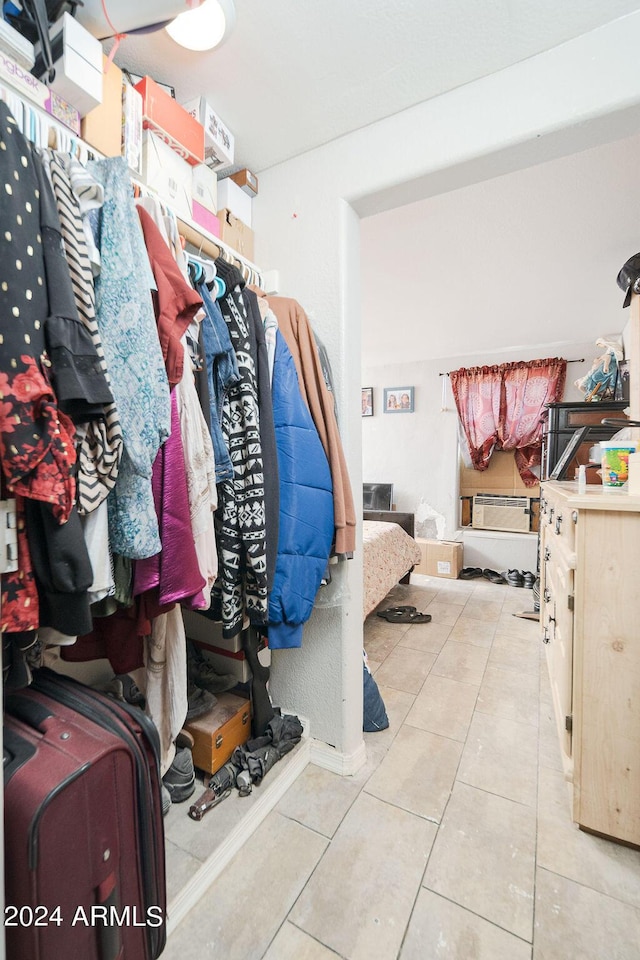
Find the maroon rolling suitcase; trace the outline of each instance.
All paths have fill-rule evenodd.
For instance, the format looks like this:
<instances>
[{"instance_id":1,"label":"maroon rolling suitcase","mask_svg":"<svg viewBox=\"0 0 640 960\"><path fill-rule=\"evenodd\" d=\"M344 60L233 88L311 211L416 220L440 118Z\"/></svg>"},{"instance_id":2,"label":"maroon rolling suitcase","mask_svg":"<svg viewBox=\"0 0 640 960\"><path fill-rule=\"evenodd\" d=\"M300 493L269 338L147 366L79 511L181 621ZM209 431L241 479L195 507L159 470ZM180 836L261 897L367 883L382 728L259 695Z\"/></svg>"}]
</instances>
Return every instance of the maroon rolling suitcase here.
<instances>
[{"instance_id":1,"label":"maroon rolling suitcase","mask_svg":"<svg viewBox=\"0 0 640 960\"><path fill-rule=\"evenodd\" d=\"M6 697L4 732L5 832L5 931L8 960L156 960L166 943L166 887L157 730L141 711L120 703L66 677L45 670L37 672L32 686Z\"/></svg>"}]
</instances>

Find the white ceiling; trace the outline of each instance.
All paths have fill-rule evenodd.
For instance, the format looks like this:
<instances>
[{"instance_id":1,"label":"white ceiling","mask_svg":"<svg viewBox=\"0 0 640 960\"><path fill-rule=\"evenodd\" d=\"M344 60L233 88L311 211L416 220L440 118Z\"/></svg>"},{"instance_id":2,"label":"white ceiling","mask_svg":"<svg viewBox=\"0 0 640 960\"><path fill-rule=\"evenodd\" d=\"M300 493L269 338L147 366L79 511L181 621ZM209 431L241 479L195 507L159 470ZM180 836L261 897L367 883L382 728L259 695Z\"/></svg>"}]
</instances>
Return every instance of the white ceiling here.
<instances>
[{"instance_id":1,"label":"white ceiling","mask_svg":"<svg viewBox=\"0 0 640 960\"><path fill-rule=\"evenodd\" d=\"M615 280L622 264L640 248L640 198L636 189L640 134L501 176L361 220L361 277L363 326L362 360L364 368L408 363L407 344L411 344L411 361L422 362L436 358L461 358L459 365L493 362L498 351L508 351L518 360L540 355L539 345L586 341L594 344L592 353L570 355L591 360L601 353L595 345L596 338L620 332L630 316ZM553 355L565 348L548 347ZM391 314L395 335L389 336Z\"/></svg>"},{"instance_id":2,"label":"white ceiling","mask_svg":"<svg viewBox=\"0 0 640 960\"><path fill-rule=\"evenodd\" d=\"M179 102L203 94L236 137L236 165L262 170L446 91L502 69L640 8L636 0L487 0L236 0L237 22L233 34L221 48L208 53L191 53L176 45L163 31L124 39L114 60L121 66L174 86Z\"/></svg>"}]
</instances>

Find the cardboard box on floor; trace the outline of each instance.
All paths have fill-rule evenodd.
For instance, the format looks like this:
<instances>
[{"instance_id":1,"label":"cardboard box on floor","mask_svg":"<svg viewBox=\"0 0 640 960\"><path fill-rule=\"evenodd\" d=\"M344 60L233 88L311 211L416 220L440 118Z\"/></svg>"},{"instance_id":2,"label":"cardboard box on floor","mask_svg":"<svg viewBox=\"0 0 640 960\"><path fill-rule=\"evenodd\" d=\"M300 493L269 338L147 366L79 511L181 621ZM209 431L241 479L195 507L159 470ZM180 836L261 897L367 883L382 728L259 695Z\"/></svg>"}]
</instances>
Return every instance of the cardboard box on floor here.
<instances>
[{"instance_id":1,"label":"cardboard box on floor","mask_svg":"<svg viewBox=\"0 0 640 960\"><path fill-rule=\"evenodd\" d=\"M429 539L415 538L421 550L422 556L420 563L414 567L413 573L444 578L457 579L463 564L463 543L458 541L448 541Z\"/></svg>"}]
</instances>

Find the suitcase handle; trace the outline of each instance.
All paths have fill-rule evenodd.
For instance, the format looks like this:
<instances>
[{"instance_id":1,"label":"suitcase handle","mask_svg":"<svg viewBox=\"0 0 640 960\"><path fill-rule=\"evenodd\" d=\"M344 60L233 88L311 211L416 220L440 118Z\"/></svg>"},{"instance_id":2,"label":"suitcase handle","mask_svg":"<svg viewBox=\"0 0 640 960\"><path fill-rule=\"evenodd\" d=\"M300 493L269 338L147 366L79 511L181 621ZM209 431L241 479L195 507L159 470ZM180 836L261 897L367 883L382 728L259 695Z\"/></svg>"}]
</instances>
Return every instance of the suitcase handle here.
<instances>
[{"instance_id":1,"label":"suitcase handle","mask_svg":"<svg viewBox=\"0 0 640 960\"><path fill-rule=\"evenodd\" d=\"M9 695L6 699L5 704L5 708L9 714L20 720L28 726L41 732L45 732L46 726L46 721L53 717L53 713L43 705L30 697L15 693Z\"/></svg>"},{"instance_id":2,"label":"suitcase handle","mask_svg":"<svg viewBox=\"0 0 640 960\"><path fill-rule=\"evenodd\" d=\"M120 927L111 923L97 923L96 930L99 946L99 954L100 960L123 960L123 945ZM99 905L106 907L109 911L115 909L116 911L120 908L116 875L111 873L97 888L97 901Z\"/></svg>"},{"instance_id":3,"label":"suitcase handle","mask_svg":"<svg viewBox=\"0 0 640 960\"><path fill-rule=\"evenodd\" d=\"M36 747L24 739L11 729L4 727L3 734L3 775L5 789L11 778L20 768L25 763L36 753Z\"/></svg>"}]
</instances>

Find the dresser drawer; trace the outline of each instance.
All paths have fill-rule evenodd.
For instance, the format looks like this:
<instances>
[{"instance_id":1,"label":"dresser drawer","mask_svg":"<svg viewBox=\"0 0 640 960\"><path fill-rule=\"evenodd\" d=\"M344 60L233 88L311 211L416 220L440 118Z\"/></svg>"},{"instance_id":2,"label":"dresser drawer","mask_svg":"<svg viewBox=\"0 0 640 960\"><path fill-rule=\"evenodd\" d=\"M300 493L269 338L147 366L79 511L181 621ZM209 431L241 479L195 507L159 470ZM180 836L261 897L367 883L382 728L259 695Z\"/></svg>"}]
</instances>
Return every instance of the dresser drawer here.
<instances>
[{"instance_id":1,"label":"dresser drawer","mask_svg":"<svg viewBox=\"0 0 640 960\"><path fill-rule=\"evenodd\" d=\"M543 487L541 494L541 506L540 527L545 533L545 543L550 544L555 540L562 542L565 553L572 553L575 549L575 534L577 518L577 512L569 507L566 498L555 491L550 492Z\"/></svg>"}]
</instances>

